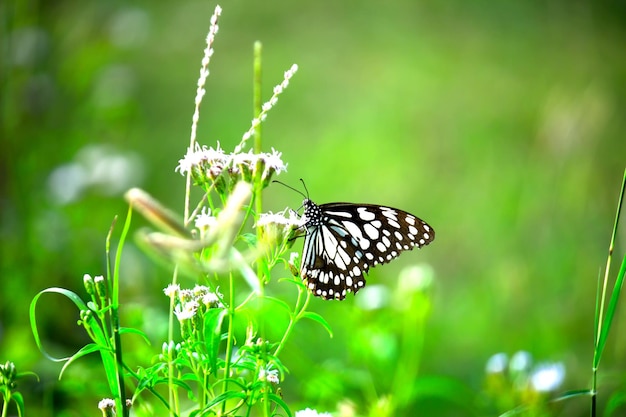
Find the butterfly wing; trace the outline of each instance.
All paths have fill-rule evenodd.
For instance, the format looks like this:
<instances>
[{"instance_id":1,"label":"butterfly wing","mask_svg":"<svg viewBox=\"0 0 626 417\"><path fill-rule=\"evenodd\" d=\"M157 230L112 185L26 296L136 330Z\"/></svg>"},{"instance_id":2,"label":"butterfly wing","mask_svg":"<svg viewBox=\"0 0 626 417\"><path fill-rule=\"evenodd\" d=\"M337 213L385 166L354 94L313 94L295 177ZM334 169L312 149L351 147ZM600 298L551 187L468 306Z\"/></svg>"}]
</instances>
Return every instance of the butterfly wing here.
<instances>
[{"instance_id":1,"label":"butterfly wing","mask_svg":"<svg viewBox=\"0 0 626 417\"><path fill-rule=\"evenodd\" d=\"M327 299L343 299L349 291L355 293L365 286L365 273L373 266L391 261L403 251L421 247L433 241L435 236L434 231L427 223L413 215L404 211L390 207L368 204L334 203L323 204L319 206L307 199L304 203L307 233L304 244L301 267L301 275L314 295Z\"/></svg>"}]
</instances>

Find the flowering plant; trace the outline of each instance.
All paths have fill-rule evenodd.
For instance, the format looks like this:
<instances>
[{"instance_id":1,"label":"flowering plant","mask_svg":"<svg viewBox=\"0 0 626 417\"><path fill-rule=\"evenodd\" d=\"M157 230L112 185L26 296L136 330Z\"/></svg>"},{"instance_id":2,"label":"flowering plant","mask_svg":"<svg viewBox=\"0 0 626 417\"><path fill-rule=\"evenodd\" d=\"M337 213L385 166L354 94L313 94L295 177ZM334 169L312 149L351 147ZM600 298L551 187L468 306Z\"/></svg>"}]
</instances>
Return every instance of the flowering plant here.
<instances>
[{"instance_id":1,"label":"flowering plant","mask_svg":"<svg viewBox=\"0 0 626 417\"><path fill-rule=\"evenodd\" d=\"M149 392L162 403L171 416L190 415L292 415L289 406L283 401L279 386L287 371L279 356L298 321L306 318L318 322L331 332L328 324L320 315L306 310L311 296L301 281L293 276L282 280L296 290L297 298L294 304L266 295L265 286L270 282L272 269L282 264L295 274L298 269L296 254L286 256L303 225L302 217L288 209L278 213L263 213L261 191L270 185L273 178L287 170L279 151L262 152L260 126L297 70L296 64L287 70L268 101L259 106L250 126L232 152L227 153L218 142L215 146L200 145L196 139L199 110L202 100L221 9L218 5L212 17L199 77L189 146L175 170L187 178L183 219L140 189L130 189L126 195L130 208L117 251L113 270L93 278L86 273L83 285L91 299L86 302L73 292L57 288L46 289L36 296L31 305L34 338L42 349L35 317L35 307L40 296L47 292L60 293L71 299L80 311L80 322L93 342L69 358L52 359L66 362L63 370L80 357L97 351L101 356L113 398L101 400L98 406L105 416L120 414L127 416L131 407L136 415L153 415L153 407L142 400L145 392ZM120 335L128 331L149 339L142 331L122 328L119 323L119 262L133 210L140 212L160 230L139 232L138 239L147 250L174 265L174 274L164 293L169 299L168 337L150 365L133 369L125 362ZM272 340L265 335L265 326L269 316L277 314L287 313L289 320L278 338ZM201 188L203 196L191 211L191 185ZM183 274L194 278L197 283L186 289L178 280ZM256 102L260 102L259 89L256 85ZM256 46L258 60L261 48Z\"/></svg>"}]
</instances>

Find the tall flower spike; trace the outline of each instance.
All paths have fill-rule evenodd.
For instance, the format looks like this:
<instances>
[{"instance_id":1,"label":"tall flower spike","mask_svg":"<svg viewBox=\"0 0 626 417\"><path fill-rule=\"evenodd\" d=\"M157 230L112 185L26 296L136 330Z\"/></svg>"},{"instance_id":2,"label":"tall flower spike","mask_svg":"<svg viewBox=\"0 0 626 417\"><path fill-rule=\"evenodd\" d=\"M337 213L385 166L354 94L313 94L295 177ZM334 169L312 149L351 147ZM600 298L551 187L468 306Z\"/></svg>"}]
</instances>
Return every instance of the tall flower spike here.
<instances>
[{"instance_id":1,"label":"tall flower spike","mask_svg":"<svg viewBox=\"0 0 626 417\"><path fill-rule=\"evenodd\" d=\"M218 22L218 18L221 14L222 10L220 6L216 5L215 9L210 21L210 26L206 41L206 47L204 50L204 54L201 65L200 74L197 84L197 91L195 99L195 108L192 120L192 124L190 142L190 148L193 148L196 140L197 128L199 117L199 108L203 97L205 93L204 87L209 73L208 66L214 51L212 47L216 35L219 29Z\"/></svg>"},{"instance_id":2,"label":"tall flower spike","mask_svg":"<svg viewBox=\"0 0 626 417\"><path fill-rule=\"evenodd\" d=\"M269 111L278 101L278 97L287 87L291 78L297 72L298 68L297 64L293 64L289 70L285 71L283 81L275 87L274 86L272 98L262 105L262 109L260 114L252 120L250 129L243 134L241 142L237 146L234 151L234 153L238 153L242 151L247 141L253 134L257 125L264 121Z\"/></svg>"}]
</instances>

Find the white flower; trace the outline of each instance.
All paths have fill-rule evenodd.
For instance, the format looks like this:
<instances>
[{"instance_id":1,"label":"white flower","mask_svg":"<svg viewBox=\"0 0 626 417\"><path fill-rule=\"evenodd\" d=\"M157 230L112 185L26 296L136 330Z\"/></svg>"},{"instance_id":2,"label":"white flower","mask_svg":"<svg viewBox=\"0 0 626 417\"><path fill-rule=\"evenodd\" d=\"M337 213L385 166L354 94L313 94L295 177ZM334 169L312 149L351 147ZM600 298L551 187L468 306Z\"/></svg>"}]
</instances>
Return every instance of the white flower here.
<instances>
[{"instance_id":1,"label":"white flower","mask_svg":"<svg viewBox=\"0 0 626 417\"><path fill-rule=\"evenodd\" d=\"M115 401L112 399L106 398L104 399L103 399L98 403L98 407L100 410L104 411L107 409L114 409L115 407Z\"/></svg>"},{"instance_id":2,"label":"white flower","mask_svg":"<svg viewBox=\"0 0 626 417\"><path fill-rule=\"evenodd\" d=\"M206 207L203 207L201 213L196 216L195 223L195 227L199 229L207 229L216 225L217 223L217 219L215 216L211 216L211 210Z\"/></svg>"},{"instance_id":3,"label":"white flower","mask_svg":"<svg viewBox=\"0 0 626 417\"><path fill-rule=\"evenodd\" d=\"M228 165L229 161L229 157L221 148L218 141L217 149L209 148L205 145L201 147L197 142L193 149L189 147L184 157L178 161L179 163L175 170L184 175L189 172L195 167L200 168L209 168L212 174L219 174L224 167Z\"/></svg>"},{"instance_id":4,"label":"white flower","mask_svg":"<svg viewBox=\"0 0 626 417\"><path fill-rule=\"evenodd\" d=\"M190 319L194 317L199 307L198 301L193 300L192 301L186 302L182 308L180 304L176 306L174 312L180 322Z\"/></svg>"},{"instance_id":5,"label":"white flower","mask_svg":"<svg viewBox=\"0 0 626 417\"><path fill-rule=\"evenodd\" d=\"M208 307L215 306L219 306L221 305L219 297L215 293L211 292L207 292L207 293L203 295L201 299L203 304Z\"/></svg>"},{"instance_id":6,"label":"white flower","mask_svg":"<svg viewBox=\"0 0 626 417\"><path fill-rule=\"evenodd\" d=\"M279 382L278 370L274 369L268 369L262 368L259 370L259 374L258 379L262 381L266 381L274 384L278 384Z\"/></svg>"},{"instance_id":7,"label":"white flower","mask_svg":"<svg viewBox=\"0 0 626 417\"><path fill-rule=\"evenodd\" d=\"M164 290L165 295L171 298L175 296L178 292L180 290L180 286L177 284L169 284Z\"/></svg>"},{"instance_id":8,"label":"white flower","mask_svg":"<svg viewBox=\"0 0 626 417\"><path fill-rule=\"evenodd\" d=\"M265 171L263 174L264 179L275 172L279 174L282 172L287 170L287 165L281 160L282 153L277 151L272 147L272 153L263 154L262 158L265 162Z\"/></svg>"},{"instance_id":9,"label":"white flower","mask_svg":"<svg viewBox=\"0 0 626 417\"><path fill-rule=\"evenodd\" d=\"M509 367L512 372L526 372L530 369L532 362L532 357L530 353L526 351L517 351L512 357L509 364Z\"/></svg>"},{"instance_id":10,"label":"white flower","mask_svg":"<svg viewBox=\"0 0 626 417\"><path fill-rule=\"evenodd\" d=\"M496 353L489 358L486 365L486 372L490 374L501 373L505 372L507 366L508 360L508 356L504 353Z\"/></svg>"},{"instance_id":11,"label":"white flower","mask_svg":"<svg viewBox=\"0 0 626 417\"><path fill-rule=\"evenodd\" d=\"M295 265L295 263L299 256L299 253L297 252L291 252L290 255L288 263L291 265Z\"/></svg>"},{"instance_id":12,"label":"white flower","mask_svg":"<svg viewBox=\"0 0 626 417\"><path fill-rule=\"evenodd\" d=\"M555 363L550 363L540 364L535 367L530 378L530 382L535 391L542 392L555 391L562 383L565 376L565 368L563 364L559 362Z\"/></svg>"},{"instance_id":13,"label":"white flower","mask_svg":"<svg viewBox=\"0 0 626 417\"><path fill-rule=\"evenodd\" d=\"M296 411L295 416L296 417L331 417L333 416L329 413L323 412L321 413L309 408L307 408L304 410Z\"/></svg>"},{"instance_id":14,"label":"white flower","mask_svg":"<svg viewBox=\"0 0 626 417\"><path fill-rule=\"evenodd\" d=\"M196 284L192 290L193 294L197 297L201 297L203 295L208 292L210 292L210 288L207 287L207 286Z\"/></svg>"},{"instance_id":15,"label":"white flower","mask_svg":"<svg viewBox=\"0 0 626 417\"><path fill-rule=\"evenodd\" d=\"M263 227L272 225L276 225L285 227L289 228L294 227L301 227L303 223L302 222L302 218L300 217L292 210L285 209L283 211L275 213L270 212L266 213L261 213L256 223L256 227ZM284 214L288 210L288 216Z\"/></svg>"}]
</instances>

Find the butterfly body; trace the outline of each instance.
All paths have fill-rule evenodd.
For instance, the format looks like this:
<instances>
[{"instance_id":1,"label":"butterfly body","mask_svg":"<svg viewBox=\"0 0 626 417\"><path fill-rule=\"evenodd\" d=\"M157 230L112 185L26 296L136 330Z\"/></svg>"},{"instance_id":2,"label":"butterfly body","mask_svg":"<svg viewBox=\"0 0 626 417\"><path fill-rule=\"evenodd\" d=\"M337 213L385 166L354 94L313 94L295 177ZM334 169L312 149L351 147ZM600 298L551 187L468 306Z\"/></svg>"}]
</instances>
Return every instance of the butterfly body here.
<instances>
[{"instance_id":1,"label":"butterfly body","mask_svg":"<svg viewBox=\"0 0 626 417\"><path fill-rule=\"evenodd\" d=\"M389 262L394 259L403 251L426 245L433 241L435 236L434 231L427 223L413 215L404 211L390 207L370 204L332 203L317 205L308 198L303 201L306 233L301 263L301 276L314 295L327 299L344 299L348 292L355 293L365 286L365 275L372 266Z\"/></svg>"}]
</instances>

